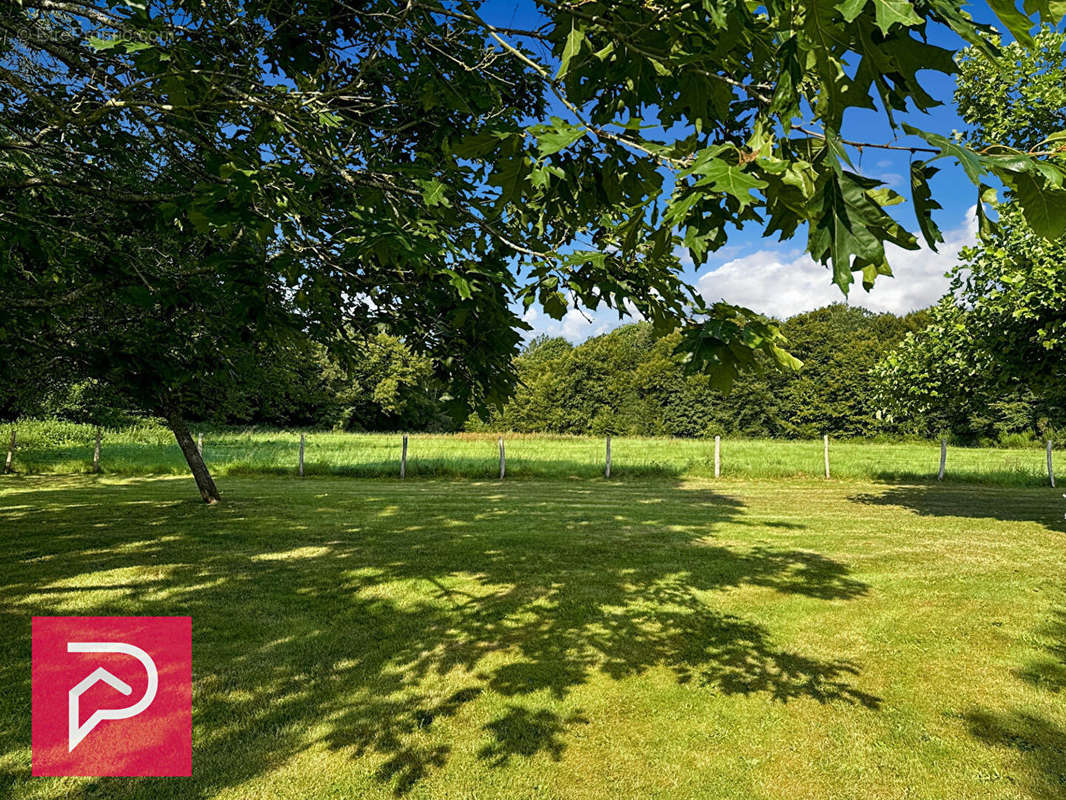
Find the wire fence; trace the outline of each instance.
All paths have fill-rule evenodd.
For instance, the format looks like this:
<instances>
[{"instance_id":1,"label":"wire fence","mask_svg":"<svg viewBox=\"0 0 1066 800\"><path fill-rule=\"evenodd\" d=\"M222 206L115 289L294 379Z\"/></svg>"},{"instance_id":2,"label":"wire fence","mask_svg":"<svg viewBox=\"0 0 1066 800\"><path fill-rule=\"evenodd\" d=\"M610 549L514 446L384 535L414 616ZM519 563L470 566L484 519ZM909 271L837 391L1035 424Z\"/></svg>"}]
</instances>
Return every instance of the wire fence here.
<instances>
[{"instance_id":1,"label":"wire fence","mask_svg":"<svg viewBox=\"0 0 1066 800\"><path fill-rule=\"evenodd\" d=\"M875 442L860 440L782 440L591 437L526 434L365 434L325 432L208 430L196 432L206 464L217 475L264 474L415 478L425 476L500 479L531 477L606 477L618 479L645 476L729 478L796 478L865 479L896 482L938 480L944 455L943 480L1028 486L1054 484L1051 443L1022 448L989 448L945 446L939 441ZM102 430L98 446L96 428L84 425L62 427L20 422L15 447L8 446L9 471L31 473L183 474L188 470L183 456L169 432L161 428Z\"/></svg>"}]
</instances>

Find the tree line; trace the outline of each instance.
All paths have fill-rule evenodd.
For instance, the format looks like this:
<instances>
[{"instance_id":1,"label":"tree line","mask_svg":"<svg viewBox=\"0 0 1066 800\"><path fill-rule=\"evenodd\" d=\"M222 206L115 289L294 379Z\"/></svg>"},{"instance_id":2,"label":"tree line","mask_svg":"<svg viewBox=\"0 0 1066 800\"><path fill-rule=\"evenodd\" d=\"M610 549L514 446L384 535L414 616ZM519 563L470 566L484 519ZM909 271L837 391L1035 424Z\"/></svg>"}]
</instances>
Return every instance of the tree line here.
<instances>
[{"instance_id":1,"label":"tree line","mask_svg":"<svg viewBox=\"0 0 1066 800\"><path fill-rule=\"evenodd\" d=\"M920 312L902 317L837 304L789 318L780 324L790 346L790 352L804 363L798 371L774 369L765 363L739 377L727 394L714 386L707 376L687 373L684 357L676 351L677 334L657 339L648 323L631 324L573 347L560 338L535 338L516 361L520 383L512 400L488 420L487 426L519 431L544 431L560 433L698 437L718 434L757 437L811 438L826 433L838 436L867 436L901 430L900 425L885 418L871 402L874 389L871 369L905 335L922 327L928 314Z\"/></svg>"},{"instance_id":2,"label":"tree line","mask_svg":"<svg viewBox=\"0 0 1066 800\"><path fill-rule=\"evenodd\" d=\"M381 333L364 344L360 356L347 368L311 341L263 356L265 366L257 381L239 394L203 396L198 422L358 431L455 431L460 429L591 435L706 437L713 435L786 438L906 436L932 437L945 435L960 443L1003 443L1047 436L1062 420L1061 409L1029 388L1009 386L997 391L987 380L981 392L964 382L948 393L949 384L933 389L902 367L918 343L935 334L929 327L944 313L938 306L900 316L837 303L780 321L792 353L804 363L799 370L780 370L767 363L739 377L727 393L715 387L708 376L688 371L678 347L679 332L659 337L647 321L628 324L575 345L560 337L541 336L531 339L514 361L519 383L511 399L484 414L457 419L448 413L445 386L435 377L429 359L415 353L398 338ZM54 388L32 411L38 415L118 426L135 416L98 382L85 381ZM915 396L915 385L932 392L923 404L905 400Z\"/></svg>"},{"instance_id":3,"label":"tree line","mask_svg":"<svg viewBox=\"0 0 1066 800\"><path fill-rule=\"evenodd\" d=\"M941 384L925 404L898 402L914 393L913 375L895 369L917 341L932 335L927 329L940 313L936 307L899 316L836 303L780 322L792 353L804 363L798 371L763 368L741 375L727 394L715 388L706 376L686 373L684 358L676 353L676 334L657 339L646 322L628 325L575 346L560 338L537 337L515 361L521 382L513 398L486 421L472 420L468 428L578 434L703 437L716 435L783 438L907 436L930 437L945 436L961 444L1004 444L1045 437L1063 423L1062 408L1046 396L1021 385L997 387L986 380L978 393L971 383Z\"/></svg>"}]
</instances>

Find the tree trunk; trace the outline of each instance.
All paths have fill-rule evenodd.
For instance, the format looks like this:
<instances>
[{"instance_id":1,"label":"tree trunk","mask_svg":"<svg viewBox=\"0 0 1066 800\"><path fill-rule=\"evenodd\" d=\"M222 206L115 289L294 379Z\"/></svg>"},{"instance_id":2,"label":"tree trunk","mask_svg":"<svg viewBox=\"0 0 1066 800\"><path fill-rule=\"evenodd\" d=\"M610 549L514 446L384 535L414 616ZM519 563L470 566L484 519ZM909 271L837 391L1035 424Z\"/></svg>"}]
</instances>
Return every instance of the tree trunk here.
<instances>
[{"instance_id":1,"label":"tree trunk","mask_svg":"<svg viewBox=\"0 0 1066 800\"><path fill-rule=\"evenodd\" d=\"M191 434L188 429L182 416L176 409L168 408L163 411L165 417L187 462L204 502L208 504L213 504L220 501L220 495Z\"/></svg>"}]
</instances>

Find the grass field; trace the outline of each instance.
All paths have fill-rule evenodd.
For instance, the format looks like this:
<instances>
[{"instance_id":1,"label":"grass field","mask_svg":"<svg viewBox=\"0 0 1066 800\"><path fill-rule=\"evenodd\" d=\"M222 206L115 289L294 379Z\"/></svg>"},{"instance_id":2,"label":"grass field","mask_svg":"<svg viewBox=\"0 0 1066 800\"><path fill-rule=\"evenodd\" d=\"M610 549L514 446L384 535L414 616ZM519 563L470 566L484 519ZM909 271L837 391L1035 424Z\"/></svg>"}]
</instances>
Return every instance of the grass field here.
<instances>
[{"instance_id":1,"label":"grass field","mask_svg":"<svg viewBox=\"0 0 1066 800\"><path fill-rule=\"evenodd\" d=\"M225 502L214 508L198 503L189 479L18 475L0 481L0 796L13 799L168 798L623 798L1062 798L1066 792L1066 544L1061 494L1050 489L815 481L676 480L418 481L223 477ZM189 779L30 779L30 615L143 615L193 616L193 777Z\"/></svg>"},{"instance_id":2,"label":"grass field","mask_svg":"<svg viewBox=\"0 0 1066 800\"><path fill-rule=\"evenodd\" d=\"M504 434L509 478L589 478L604 474L605 442L599 438L543 435ZM855 440L831 442L831 471L834 478L899 482L927 481L936 477L939 461L939 442L924 442L895 444ZM359 477L398 477L402 443L401 434L312 433L306 433L305 473L309 475L345 475ZM277 431L207 431L203 455L215 475L295 474L297 468L300 432ZM637 477L713 477L713 440L614 438L612 444L612 476L621 479ZM464 434L449 435L411 434L409 441L407 476L491 478L499 473L497 434ZM722 476L742 478L816 477L824 474L823 441L755 440L722 440ZM85 473L91 469L94 434L92 426L43 422L20 424L22 445L17 449L16 470L32 473ZM1035 447L1006 449L949 447L946 477L947 481L1036 487L1048 483L1044 449ZM186 474L187 468L170 431L156 425L106 432L101 461L103 472L114 475Z\"/></svg>"}]
</instances>

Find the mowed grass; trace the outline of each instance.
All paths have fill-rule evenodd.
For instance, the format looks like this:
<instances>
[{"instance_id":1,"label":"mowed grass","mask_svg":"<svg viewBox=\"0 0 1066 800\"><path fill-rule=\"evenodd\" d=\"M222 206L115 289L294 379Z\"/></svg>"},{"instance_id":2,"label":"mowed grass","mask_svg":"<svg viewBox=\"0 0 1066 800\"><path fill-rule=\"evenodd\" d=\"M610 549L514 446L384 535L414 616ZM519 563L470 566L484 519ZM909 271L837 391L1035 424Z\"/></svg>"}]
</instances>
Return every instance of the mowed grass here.
<instances>
[{"instance_id":1,"label":"mowed grass","mask_svg":"<svg viewBox=\"0 0 1066 800\"><path fill-rule=\"evenodd\" d=\"M16 476L0 479L0 795L5 798L182 798L691 798L1062 798L1066 792L1066 546L1061 495L1053 490L813 481L604 480L487 481L222 478L223 504L202 506L189 479ZM193 777L189 779L30 778L30 619L32 615L191 615L193 622Z\"/></svg>"},{"instance_id":2,"label":"mowed grass","mask_svg":"<svg viewBox=\"0 0 1066 800\"><path fill-rule=\"evenodd\" d=\"M498 435L504 438L508 478L591 478L604 474L605 438L543 435L462 433L448 435L410 434L406 476L488 479L499 475ZM830 442L831 475L837 479L905 482L936 480L940 455L939 442L888 443L844 439ZM355 477L399 477L403 434L366 434L305 432L305 475L343 475ZM300 431L255 431L207 430L204 439L204 458L215 475L295 474L298 466ZM615 437L612 441L612 478L658 478L712 477L714 473L714 439L683 439ZM722 476L729 478L790 478L824 476L823 441L724 439L722 443ZM22 443L16 451L15 469L24 473L53 474L85 473L91 470L95 430L91 426L49 422L29 422L18 425ZM1035 487L1048 484L1045 450L1035 446L1024 449L949 447L946 481ZM110 475L185 474L188 469L170 431L158 426L147 425L104 433L101 470Z\"/></svg>"}]
</instances>

